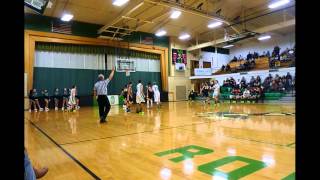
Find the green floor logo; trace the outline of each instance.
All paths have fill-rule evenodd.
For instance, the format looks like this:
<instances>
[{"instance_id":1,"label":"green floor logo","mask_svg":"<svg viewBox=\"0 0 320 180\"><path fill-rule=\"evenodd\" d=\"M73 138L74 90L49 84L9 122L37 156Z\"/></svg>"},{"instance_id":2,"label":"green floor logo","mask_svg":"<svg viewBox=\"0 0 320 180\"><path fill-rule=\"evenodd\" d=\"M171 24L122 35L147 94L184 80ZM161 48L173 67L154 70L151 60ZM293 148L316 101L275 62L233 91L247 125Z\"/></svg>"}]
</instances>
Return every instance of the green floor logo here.
<instances>
[{"instance_id":1,"label":"green floor logo","mask_svg":"<svg viewBox=\"0 0 320 180\"><path fill-rule=\"evenodd\" d=\"M267 164L261 161L252 159L246 157L240 156L228 156L223 158L210 162L200 165L197 168L199 171L212 176L219 176L225 178L225 179L236 180L258 171L268 166ZM206 155L215 152L211 149L193 145L186 146L161 152L155 153L156 156L163 157L172 154L180 153L175 157L168 159L174 163L180 163L185 160L195 158L198 156ZM218 168L236 161L244 162L246 165L228 172L224 172L218 169ZM292 178L290 175L287 179Z\"/></svg>"}]
</instances>

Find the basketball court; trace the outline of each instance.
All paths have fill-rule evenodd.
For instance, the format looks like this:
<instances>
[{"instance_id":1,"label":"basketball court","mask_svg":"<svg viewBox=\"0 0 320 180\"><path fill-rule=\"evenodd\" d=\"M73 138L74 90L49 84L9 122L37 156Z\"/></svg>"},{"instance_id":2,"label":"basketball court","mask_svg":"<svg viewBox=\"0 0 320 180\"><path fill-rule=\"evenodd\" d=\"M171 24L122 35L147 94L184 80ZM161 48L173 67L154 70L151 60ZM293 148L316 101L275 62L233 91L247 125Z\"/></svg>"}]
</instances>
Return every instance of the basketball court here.
<instances>
[{"instance_id":1,"label":"basketball court","mask_svg":"<svg viewBox=\"0 0 320 180\"><path fill-rule=\"evenodd\" d=\"M294 86L277 90L264 91L264 96L255 100L232 99L234 87L230 88L225 82L233 78L237 85L243 77L249 83L251 77L261 77L261 83L253 87L266 86L262 83L270 76L273 78L291 75L295 80L295 66L288 50L289 56L283 56L273 64L263 51L272 51L275 46L279 46L281 52L287 49L295 49L295 2L282 0L272 1L258 0L227 1L205 0L201 1L185 0L176 1L136 0L123 1L83 0L76 1L44 0L25 0L25 147L34 167L48 167L49 171L41 180L79 180L100 179L104 180L159 179L165 180L188 179L207 180L205 179L288 180L295 179L295 142L296 137L295 94ZM133 82L133 93L136 93L137 80L141 80L146 94L148 82L159 86L161 101L159 108L155 102L150 109L144 102L143 112L136 113L136 102L132 105L131 112L126 112L126 98L122 94L128 83ZM100 123L98 102L93 94L93 88L99 74L103 74L107 79L113 68L115 68L114 76L108 85L108 96L111 106L106 123ZM64 88L69 89L73 84L77 86L77 96L79 108L73 111L63 109L62 100L53 95L54 89L59 89L61 94ZM48 90L50 99L48 105L39 97L40 107L48 107L48 111L32 106L30 92L35 88L40 95L42 90ZM238 61L231 61L235 57L247 56L248 52L258 52L261 56L254 58L255 64L251 69L241 70L245 58ZM209 91L210 103L206 103L203 91L204 83L219 83L219 102L214 102L214 89ZM71 20L65 21L60 17L64 14L72 15ZM231 66L231 71L222 70L221 66ZM190 98L191 90L197 93L194 99ZM54 98L58 99L58 107L54 102Z\"/></svg>"}]
</instances>

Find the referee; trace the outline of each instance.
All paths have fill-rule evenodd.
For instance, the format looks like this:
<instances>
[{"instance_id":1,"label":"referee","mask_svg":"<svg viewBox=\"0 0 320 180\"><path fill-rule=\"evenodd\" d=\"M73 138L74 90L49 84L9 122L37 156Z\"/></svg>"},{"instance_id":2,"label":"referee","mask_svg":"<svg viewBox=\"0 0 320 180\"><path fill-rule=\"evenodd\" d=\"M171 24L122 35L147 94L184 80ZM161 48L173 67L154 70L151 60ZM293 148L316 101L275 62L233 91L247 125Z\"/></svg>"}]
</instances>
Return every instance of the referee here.
<instances>
[{"instance_id":1,"label":"referee","mask_svg":"<svg viewBox=\"0 0 320 180\"><path fill-rule=\"evenodd\" d=\"M109 83L112 79L114 75L114 70L115 72L114 66L108 78L108 79L105 80L103 74L99 74L98 77L98 82L95 83L94 88L94 97L95 95L99 106L99 109L100 123L105 123L106 121L107 123L106 118L110 110L110 103L107 96L107 87Z\"/></svg>"}]
</instances>

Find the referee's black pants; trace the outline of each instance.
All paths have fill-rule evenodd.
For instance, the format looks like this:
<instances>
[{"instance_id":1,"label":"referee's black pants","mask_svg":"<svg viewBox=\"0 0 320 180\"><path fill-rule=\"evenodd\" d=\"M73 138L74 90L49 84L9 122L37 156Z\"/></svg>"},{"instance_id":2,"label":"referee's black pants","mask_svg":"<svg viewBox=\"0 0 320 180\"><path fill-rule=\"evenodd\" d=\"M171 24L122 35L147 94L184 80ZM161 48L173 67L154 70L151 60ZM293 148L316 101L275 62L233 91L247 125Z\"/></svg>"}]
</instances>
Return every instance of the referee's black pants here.
<instances>
[{"instance_id":1,"label":"referee's black pants","mask_svg":"<svg viewBox=\"0 0 320 180\"><path fill-rule=\"evenodd\" d=\"M105 121L108 114L110 110L110 103L107 97L107 95L98 95L97 102L98 102L99 110L100 121Z\"/></svg>"}]
</instances>

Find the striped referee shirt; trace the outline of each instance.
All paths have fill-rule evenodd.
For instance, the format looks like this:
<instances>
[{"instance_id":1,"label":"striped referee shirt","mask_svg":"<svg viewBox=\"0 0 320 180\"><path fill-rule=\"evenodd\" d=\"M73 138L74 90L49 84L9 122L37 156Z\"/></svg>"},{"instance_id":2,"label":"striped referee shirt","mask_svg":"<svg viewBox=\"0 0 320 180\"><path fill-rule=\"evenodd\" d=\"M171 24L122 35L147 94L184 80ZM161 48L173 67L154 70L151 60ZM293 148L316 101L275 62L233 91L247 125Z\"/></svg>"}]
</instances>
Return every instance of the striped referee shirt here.
<instances>
[{"instance_id":1,"label":"striped referee shirt","mask_svg":"<svg viewBox=\"0 0 320 180\"><path fill-rule=\"evenodd\" d=\"M95 83L94 88L94 89L97 93L97 95L107 95L107 85L109 84L110 80L108 79L104 80L102 80Z\"/></svg>"}]
</instances>

